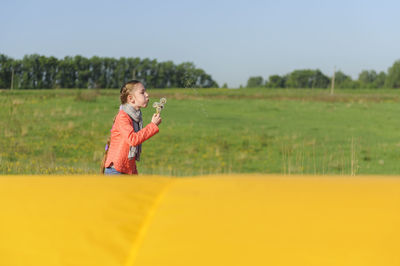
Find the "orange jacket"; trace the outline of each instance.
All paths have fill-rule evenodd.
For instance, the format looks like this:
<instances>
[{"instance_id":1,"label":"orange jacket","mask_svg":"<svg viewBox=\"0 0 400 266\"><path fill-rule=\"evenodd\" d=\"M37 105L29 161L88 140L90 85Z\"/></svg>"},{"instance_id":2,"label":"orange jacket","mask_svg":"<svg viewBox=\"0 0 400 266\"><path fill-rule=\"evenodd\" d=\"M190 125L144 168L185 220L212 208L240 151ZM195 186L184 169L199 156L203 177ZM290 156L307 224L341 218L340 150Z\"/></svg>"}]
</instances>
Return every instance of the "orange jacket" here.
<instances>
[{"instance_id":1,"label":"orange jacket","mask_svg":"<svg viewBox=\"0 0 400 266\"><path fill-rule=\"evenodd\" d=\"M142 143L160 131L157 125L153 123L150 123L140 131L135 132L133 126L133 122L129 115L122 110L118 113L111 131L111 137L110 144L105 165L105 167L109 167L113 164L115 169L120 172L126 174L137 174L135 158L129 160L128 157L130 146L136 146Z\"/></svg>"}]
</instances>

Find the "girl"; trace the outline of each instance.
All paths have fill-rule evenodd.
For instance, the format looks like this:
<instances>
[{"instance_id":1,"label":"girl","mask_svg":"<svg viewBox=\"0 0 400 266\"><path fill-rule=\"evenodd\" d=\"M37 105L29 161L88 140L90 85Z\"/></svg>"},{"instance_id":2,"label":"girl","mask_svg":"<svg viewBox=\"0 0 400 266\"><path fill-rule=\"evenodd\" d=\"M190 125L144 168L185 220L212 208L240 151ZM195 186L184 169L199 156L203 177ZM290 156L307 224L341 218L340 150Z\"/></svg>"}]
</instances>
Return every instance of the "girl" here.
<instances>
[{"instance_id":1,"label":"girl","mask_svg":"<svg viewBox=\"0 0 400 266\"><path fill-rule=\"evenodd\" d=\"M116 116L111 130L111 134L107 143L101 169L102 173L110 175L115 174L138 174L135 161L140 161L141 145L143 142L159 132L158 126L161 122L160 114L154 114L151 121L147 126L143 128L142 114L140 108L147 107L149 100L149 96L145 88L141 82L136 80L131 80L123 85L120 91L121 108L119 112Z\"/></svg>"}]
</instances>

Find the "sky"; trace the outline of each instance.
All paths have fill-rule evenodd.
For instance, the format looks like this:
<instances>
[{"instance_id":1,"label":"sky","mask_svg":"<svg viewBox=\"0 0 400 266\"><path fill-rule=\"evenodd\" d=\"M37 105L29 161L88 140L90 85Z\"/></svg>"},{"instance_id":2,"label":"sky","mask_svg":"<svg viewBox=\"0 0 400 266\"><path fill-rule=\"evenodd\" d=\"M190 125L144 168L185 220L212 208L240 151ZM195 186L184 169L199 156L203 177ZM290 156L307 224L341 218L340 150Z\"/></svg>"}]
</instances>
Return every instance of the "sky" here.
<instances>
[{"instance_id":1,"label":"sky","mask_svg":"<svg viewBox=\"0 0 400 266\"><path fill-rule=\"evenodd\" d=\"M330 77L335 68L355 78L363 70L387 71L400 56L400 15L400 1L390 0L371 1L349 0L324 1L308 0L297 1L293 0L260 1L254 0L204 0L192 1L175 0L131 1L115 0L111 1L75 0L62 1L52 0L0 0L0 53L18 59L33 53L60 58L78 55L89 57L96 55L103 57L135 57L155 59L160 62L170 60L177 64L184 62L193 62L195 66L204 70L220 85L227 83L229 87L245 86L250 76L261 76L265 79L274 74L283 75L297 69L319 69Z\"/></svg>"}]
</instances>

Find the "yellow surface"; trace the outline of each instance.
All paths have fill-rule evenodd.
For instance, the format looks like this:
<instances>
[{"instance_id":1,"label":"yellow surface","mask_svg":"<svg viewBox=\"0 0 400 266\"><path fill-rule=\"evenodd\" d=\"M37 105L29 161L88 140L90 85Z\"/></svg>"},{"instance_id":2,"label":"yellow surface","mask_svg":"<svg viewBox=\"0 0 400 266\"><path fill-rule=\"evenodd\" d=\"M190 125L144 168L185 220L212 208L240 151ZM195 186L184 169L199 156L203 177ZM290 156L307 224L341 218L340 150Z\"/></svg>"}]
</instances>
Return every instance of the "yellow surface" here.
<instances>
[{"instance_id":1,"label":"yellow surface","mask_svg":"<svg viewBox=\"0 0 400 266\"><path fill-rule=\"evenodd\" d=\"M341 265L396 265L400 265L399 241L400 237L400 177L295 177L246 175L234 176L216 176L189 178L126 177L122 178L106 177L0 177L0 265L133 265L137 266L162 265L178 266L213 265Z\"/></svg>"},{"instance_id":2,"label":"yellow surface","mask_svg":"<svg viewBox=\"0 0 400 266\"><path fill-rule=\"evenodd\" d=\"M69 265L95 266L105 265L109 266L125 264L149 211L158 197L170 182L170 178L121 178L99 177L16 177L0 177L0 266L46 266Z\"/></svg>"}]
</instances>

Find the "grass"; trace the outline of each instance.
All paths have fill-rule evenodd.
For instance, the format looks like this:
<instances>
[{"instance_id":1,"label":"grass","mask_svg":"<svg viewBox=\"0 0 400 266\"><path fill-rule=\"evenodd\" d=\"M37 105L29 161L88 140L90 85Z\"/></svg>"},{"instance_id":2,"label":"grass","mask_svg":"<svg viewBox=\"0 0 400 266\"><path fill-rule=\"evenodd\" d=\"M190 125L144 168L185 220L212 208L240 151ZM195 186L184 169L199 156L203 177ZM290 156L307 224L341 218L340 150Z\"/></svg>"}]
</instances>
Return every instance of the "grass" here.
<instances>
[{"instance_id":1,"label":"grass","mask_svg":"<svg viewBox=\"0 0 400 266\"><path fill-rule=\"evenodd\" d=\"M343 175L372 174L400 174L400 142L400 94L395 90L337 90L333 97L328 90L246 89L231 90L223 89L167 89L163 90L149 89L151 100L149 107L143 110L145 125L149 122L153 112L152 103L164 95L168 99L160 128L160 133L144 143L141 161L138 165L139 173L182 176L221 173L328 174ZM0 174L78 174L97 173L113 118L119 107L119 90L48 90L10 91L2 90L0 96Z\"/></svg>"}]
</instances>

